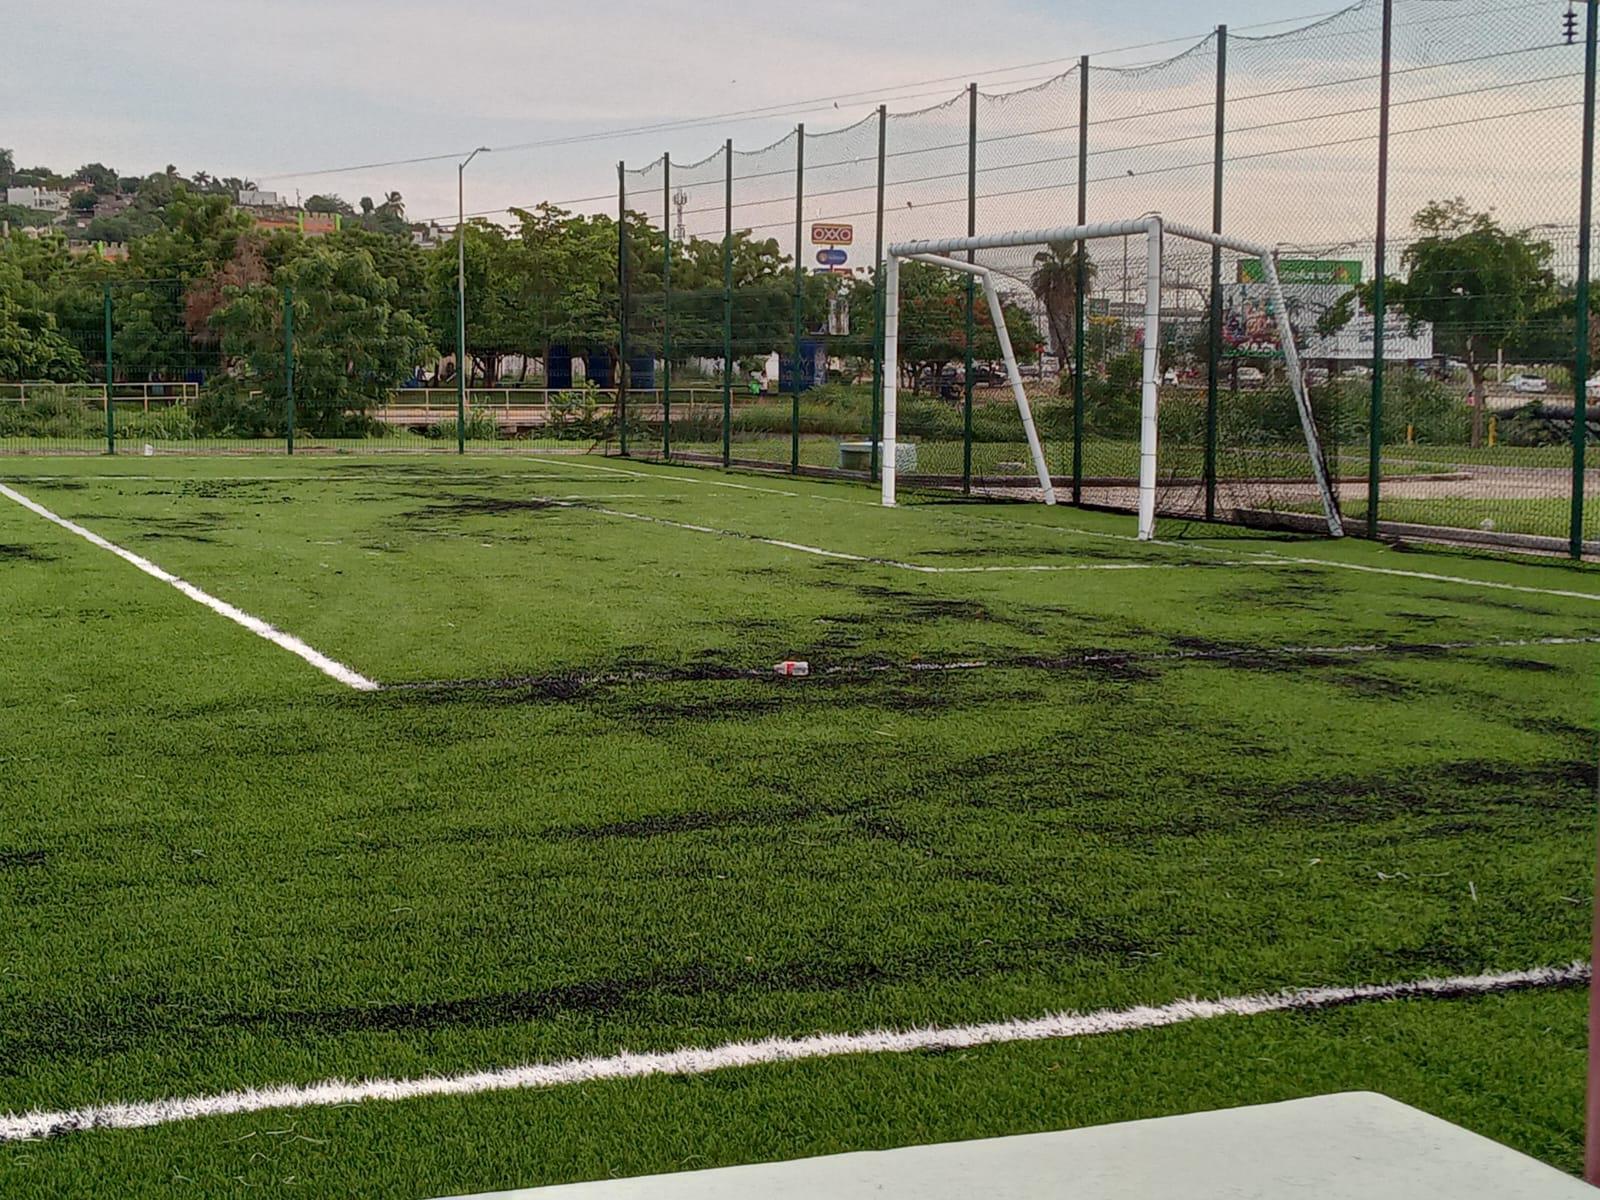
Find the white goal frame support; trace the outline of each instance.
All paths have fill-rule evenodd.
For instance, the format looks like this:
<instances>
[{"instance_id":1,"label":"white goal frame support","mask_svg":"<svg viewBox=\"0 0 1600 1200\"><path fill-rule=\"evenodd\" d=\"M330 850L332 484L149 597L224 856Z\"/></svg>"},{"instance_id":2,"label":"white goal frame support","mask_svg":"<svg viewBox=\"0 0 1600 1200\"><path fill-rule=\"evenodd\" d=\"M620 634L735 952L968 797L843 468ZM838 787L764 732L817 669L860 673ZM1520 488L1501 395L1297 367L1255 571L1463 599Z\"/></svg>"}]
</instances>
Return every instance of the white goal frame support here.
<instances>
[{"instance_id":1,"label":"white goal frame support","mask_svg":"<svg viewBox=\"0 0 1600 1200\"><path fill-rule=\"evenodd\" d=\"M1338 509L1326 472L1292 327L1279 276L1276 248L1163 221L1159 216L1149 215L1132 220L1020 231L991 235L924 240L893 244L886 250L882 462L882 504L891 507L896 503L897 404L899 377L899 264L903 258L973 275L982 281L1045 504L1055 504L1055 494L1008 335L991 268L951 257L958 253L1033 245L1143 236L1148 246L1141 401L1138 536L1142 541L1154 538L1157 473L1161 291L1164 238L1176 237L1255 256L1260 262L1277 318L1286 371L1295 400L1328 530L1333 538L1344 535Z\"/></svg>"}]
</instances>

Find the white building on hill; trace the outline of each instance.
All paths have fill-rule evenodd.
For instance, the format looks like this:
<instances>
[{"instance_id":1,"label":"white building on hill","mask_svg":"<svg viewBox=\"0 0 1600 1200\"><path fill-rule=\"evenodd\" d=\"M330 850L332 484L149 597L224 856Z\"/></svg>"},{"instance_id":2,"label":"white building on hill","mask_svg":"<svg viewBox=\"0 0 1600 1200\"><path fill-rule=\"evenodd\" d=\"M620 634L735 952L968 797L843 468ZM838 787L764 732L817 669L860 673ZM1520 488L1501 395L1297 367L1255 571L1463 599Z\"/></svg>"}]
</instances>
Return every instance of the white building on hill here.
<instances>
[{"instance_id":1,"label":"white building on hill","mask_svg":"<svg viewBox=\"0 0 1600 1200\"><path fill-rule=\"evenodd\" d=\"M4 194L6 204L34 210L56 213L64 213L68 206L68 192L30 186L8 187Z\"/></svg>"}]
</instances>

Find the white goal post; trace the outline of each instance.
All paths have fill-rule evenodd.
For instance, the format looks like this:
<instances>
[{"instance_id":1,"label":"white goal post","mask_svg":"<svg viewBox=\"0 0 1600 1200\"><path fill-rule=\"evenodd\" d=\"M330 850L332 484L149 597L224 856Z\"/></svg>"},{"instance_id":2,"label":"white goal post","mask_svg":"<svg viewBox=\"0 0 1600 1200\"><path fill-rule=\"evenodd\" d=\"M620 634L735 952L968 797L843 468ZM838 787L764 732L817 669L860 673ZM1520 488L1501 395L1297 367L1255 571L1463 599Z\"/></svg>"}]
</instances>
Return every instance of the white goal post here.
<instances>
[{"instance_id":1,"label":"white goal post","mask_svg":"<svg viewBox=\"0 0 1600 1200\"><path fill-rule=\"evenodd\" d=\"M982 284L1045 504L1055 504L1055 492L1006 328L992 267L952 257L957 254L1023 246L1145 236L1147 249L1138 488L1138 537L1146 541L1154 536L1157 477L1158 406L1161 383L1159 363L1163 245L1165 237L1180 238L1258 257L1277 319L1287 374L1298 412L1329 534L1339 538L1343 532L1336 502L1326 473L1294 335L1277 268L1277 251L1271 247L1166 222L1158 216L1148 215L1132 220L974 236L931 239L893 244L886 249L882 463L882 504L893 507L896 502L897 397L899 381L899 277L901 260L916 261L976 276Z\"/></svg>"}]
</instances>

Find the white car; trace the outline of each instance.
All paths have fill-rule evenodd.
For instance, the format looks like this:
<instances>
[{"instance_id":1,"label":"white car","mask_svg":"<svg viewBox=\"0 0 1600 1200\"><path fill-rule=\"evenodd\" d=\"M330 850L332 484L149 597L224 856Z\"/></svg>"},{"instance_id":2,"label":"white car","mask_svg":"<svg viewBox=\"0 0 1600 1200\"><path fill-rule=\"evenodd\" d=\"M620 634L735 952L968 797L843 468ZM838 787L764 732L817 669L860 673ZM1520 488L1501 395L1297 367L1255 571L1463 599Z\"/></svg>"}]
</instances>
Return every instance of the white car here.
<instances>
[{"instance_id":1,"label":"white car","mask_svg":"<svg viewBox=\"0 0 1600 1200\"><path fill-rule=\"evenodd\" d=\"M1600 397L1600 373L1589 379L1586 384L1586 392L1589 397Z\"/></svg>"},{"instance_id":2,"label":"white car","mask_svg":"<svg viewBox=\"0 0 1600 1200\"><path fill-rule=\"evenodd\" d=\"M1535 375L1519 373L1511 377L1507 382L1510 387L1514 392L1526 394L1544 394L1548 392L1548 382L1542 377Z\"/></svg>"},{"instance_id":3,"label":"white car","mask_svg":"<svg viewBox=\"0 0 1600 1200\"><path fill-rule=\"evenodd\" d=\"M1262 385L1265 378L1263 372L1258 368L1246 366L1237 369L1237 381L1241 386L1254 387Z\"/></svg>"}]
</instances>

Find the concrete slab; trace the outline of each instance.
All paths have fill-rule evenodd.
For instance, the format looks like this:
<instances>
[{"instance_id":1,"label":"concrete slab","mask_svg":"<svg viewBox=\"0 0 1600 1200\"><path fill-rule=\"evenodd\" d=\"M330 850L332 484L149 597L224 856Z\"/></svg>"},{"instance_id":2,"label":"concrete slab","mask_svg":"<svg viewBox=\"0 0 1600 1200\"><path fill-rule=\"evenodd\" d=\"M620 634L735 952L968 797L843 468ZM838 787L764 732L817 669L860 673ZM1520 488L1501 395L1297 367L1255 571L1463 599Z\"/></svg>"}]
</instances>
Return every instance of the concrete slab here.
<instances>
[{"instance_id":1,"label":"concrete slab","mask_svg":"<svg viewBox=\"0 0 1600 1200\"><path fill-rule=\"evenodd\" d=\"M918 1200L1034 1200L1045 1197L1075 1200L1133 1200L1154 1197L1213 1200L1588 1200L1596 1194L1581 1181L1485 1138L1376 1093L1348 1093L1267 1105L1047 1133L485 1194L475 1200L743 1200L755 1196L776 1200L914 1197Z\"/></svg>"}]
</instances>

